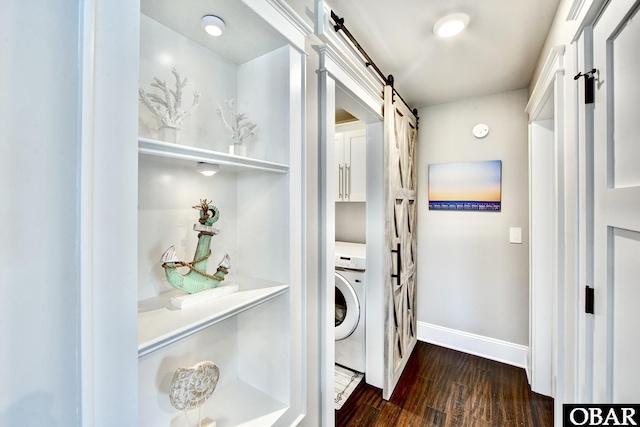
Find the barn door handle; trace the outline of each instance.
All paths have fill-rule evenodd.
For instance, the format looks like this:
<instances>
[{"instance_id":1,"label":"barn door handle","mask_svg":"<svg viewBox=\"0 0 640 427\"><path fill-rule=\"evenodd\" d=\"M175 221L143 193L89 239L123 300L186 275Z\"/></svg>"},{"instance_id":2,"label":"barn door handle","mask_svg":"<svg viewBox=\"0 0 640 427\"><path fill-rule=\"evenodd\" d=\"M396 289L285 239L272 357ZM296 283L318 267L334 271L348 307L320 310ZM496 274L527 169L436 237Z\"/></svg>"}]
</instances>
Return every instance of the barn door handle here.
<instances>
[{"instance_id":1,"label":"barn door handle","mask_svg":"<svg viewBox=\"0 0 640 427\"><path fill-rule=\"evenodd\" d=\"M391 250L391 252L396 254L397 262L397 274L392 274L391 276L392 278L396 278L397 283L397 287L401 287L401 253L400 248L401 246L399 242L397 245L397 249L395 250Z\"/></svg>"}]
</instances>

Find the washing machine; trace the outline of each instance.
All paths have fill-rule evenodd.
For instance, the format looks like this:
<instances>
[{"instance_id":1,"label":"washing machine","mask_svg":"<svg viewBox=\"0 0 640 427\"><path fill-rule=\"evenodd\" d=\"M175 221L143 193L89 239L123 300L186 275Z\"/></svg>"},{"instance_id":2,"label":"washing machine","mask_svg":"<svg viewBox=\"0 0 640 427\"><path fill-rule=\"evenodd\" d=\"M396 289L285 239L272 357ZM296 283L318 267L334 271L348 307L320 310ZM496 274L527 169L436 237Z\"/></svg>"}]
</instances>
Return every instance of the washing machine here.
<instances>
[{"instance_id":1,"label":"washing machine","mask_svg":"<svg viewBox=\"0 0 640 427\"><path fill-rule=\"evenodd\" d=\"M366 264L366 245L362 244L343 242L335 242L335 363L358 372L365 372L365 304L366 278L365 274Z\"/></svg>"}]
</instances>

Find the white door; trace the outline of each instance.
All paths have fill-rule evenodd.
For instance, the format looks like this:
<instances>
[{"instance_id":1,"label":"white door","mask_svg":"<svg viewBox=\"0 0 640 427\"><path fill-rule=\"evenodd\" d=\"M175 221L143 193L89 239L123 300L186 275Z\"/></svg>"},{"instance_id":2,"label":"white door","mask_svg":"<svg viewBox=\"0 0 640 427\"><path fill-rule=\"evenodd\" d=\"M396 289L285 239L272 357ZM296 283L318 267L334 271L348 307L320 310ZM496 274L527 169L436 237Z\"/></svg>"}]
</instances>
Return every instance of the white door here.
<instances>
[{"instance_id":1,"label":"white door","mask_svg":"<svg viewBox=\"0 0 640 427\"><path fill-rule=\"evenodd\" d=\"M635 403L640 402L640 369L638 363L640 352L640 312L638 305L640 298L640 115L638 105L640 98L640 49L640 17L638 0L616 0L610 2L594 27L594 64L597 70L594 116L594 270L595 305L594 328L594 402Z\"/></svg>"}]
</instances>

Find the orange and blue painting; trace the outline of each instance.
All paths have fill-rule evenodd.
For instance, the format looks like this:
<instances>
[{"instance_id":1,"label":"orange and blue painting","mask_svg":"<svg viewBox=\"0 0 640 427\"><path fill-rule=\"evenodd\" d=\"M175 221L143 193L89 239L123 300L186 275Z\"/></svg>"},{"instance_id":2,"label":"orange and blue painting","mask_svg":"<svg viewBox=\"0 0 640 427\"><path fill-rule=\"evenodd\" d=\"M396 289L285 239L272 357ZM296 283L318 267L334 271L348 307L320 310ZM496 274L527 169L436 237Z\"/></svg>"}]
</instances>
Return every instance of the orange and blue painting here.
<instances>
[{"instance_id":1,"label":"orange and blue painting","mask_svg":"<svg viewBox=\"0 0 640 427\"><path fill-rule=\"evenodd\" d=\"M428 186L429 210L489 211L501 211L501 178L502 162L498 160L487 161L429 164L428 169Z\"/></svg>"}]
</instances>

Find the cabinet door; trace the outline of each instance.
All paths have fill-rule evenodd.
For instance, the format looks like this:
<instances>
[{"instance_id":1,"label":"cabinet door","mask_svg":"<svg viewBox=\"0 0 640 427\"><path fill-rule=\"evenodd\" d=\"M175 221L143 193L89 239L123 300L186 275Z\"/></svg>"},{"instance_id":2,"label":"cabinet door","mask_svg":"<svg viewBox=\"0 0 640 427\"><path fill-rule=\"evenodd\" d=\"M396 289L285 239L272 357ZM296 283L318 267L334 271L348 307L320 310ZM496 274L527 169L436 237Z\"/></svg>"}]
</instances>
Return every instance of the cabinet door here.
<instances>
[{"instance_id":1,"label":"cabinet door","mask_svg":"<svg viewBox=\"0 0 640 427\"><path fill-rule=\"evenodd\" d=\"M341 133L335 133L335 184L336 182L334 194L336 202L341 201L345 201L345 188L344 184L345 178L345 164L344 151L345 153L344 133L340 132Z\"/></svg>"},{"instance_id":2,"label":"cabinet door","mask_svg":"<svg viewBox=\"0 0 640 427\"><path fill-rule=\"evenodd\" d=\"M356 131L345 132L345 184L346 200L353 202L366 202L366 129L354 130Z\"/></svg>"}]
</instances>

